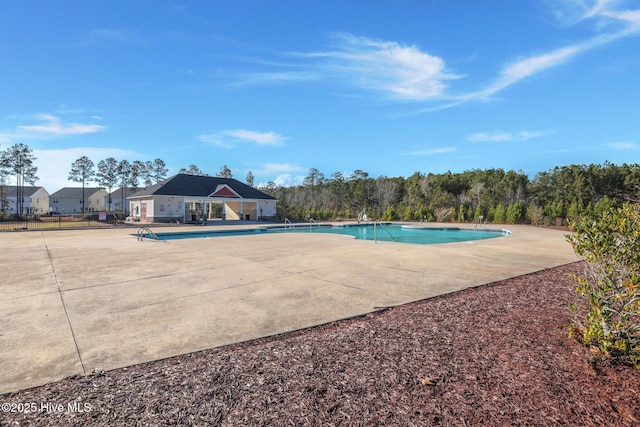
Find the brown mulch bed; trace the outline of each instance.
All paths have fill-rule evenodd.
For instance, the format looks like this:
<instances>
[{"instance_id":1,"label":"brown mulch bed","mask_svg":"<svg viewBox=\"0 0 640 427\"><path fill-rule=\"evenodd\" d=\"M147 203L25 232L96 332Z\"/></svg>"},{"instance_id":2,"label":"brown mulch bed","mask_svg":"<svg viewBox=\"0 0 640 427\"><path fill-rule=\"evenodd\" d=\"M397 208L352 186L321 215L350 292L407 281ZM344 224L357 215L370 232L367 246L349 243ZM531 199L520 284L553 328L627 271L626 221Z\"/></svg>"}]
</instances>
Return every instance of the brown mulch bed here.
<instances>
[{"instance_id":1,"label":"brown mulch bed","mask_svg":"<svg viewBox=\"0 0 640 427\"><path fill-rule=\"evenodd\" d=\"M0 403L34 403L40 407L34 413L0 413L1 425L264 425L289 426L306 425L493 426L532 425L629 426L640 425L640 371L627 366L596 366L588 362L588 351L565 336L569 317L568 304L577 298L570 272L580 272L584 264L575 263L331 324L259 340L176 357L84 377L76 377L21 392L0 396ZM59 413L42 410L42 402L66 407ZM89 412L69 411L68 404L78 403Z\"/></svg>"}]
</instances>

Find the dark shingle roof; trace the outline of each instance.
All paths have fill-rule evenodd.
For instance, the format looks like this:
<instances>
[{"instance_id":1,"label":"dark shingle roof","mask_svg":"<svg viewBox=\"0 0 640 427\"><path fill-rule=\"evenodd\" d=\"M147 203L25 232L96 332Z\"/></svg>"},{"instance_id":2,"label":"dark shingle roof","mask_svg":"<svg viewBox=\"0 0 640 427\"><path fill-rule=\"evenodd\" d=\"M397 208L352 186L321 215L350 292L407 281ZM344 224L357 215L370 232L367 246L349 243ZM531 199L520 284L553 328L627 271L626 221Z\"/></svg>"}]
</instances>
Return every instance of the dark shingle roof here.
<instances>
[{"instance_id":1,"label":"dark shingle roof","mask_svg":"<svg viewBox=\"0 0 640 427\"><path fill-rule=\"evenodd\" d=\"M137 192L129 197L135 197L157 195L186 196L189 197L206 197L212 194L219 185L227 185L241 197L247 199L274 199L273 197L241 182L231 178L214 177L184 174L178 174L174 176Z\"/></svg>"},{"instance_id":2,"label":"dark shingle roof","mask_svg":"<svg viewBox=\"0 0 640 427\"><path fill-rule=\"evenodd\" d=\"M111 196L114 199L123 197L122 196L123 192L122 188L115 189L117 190L112 191ZM133 194L137 192L132 188L127 187L124 193L126 197L133 195ZM141 191L145 188L138 188L137 191Z\"/></svg>"},{"instance_id":3,"label":"dark shingle roof","mask_svg":"<svg viewBox=\"0 0 640 427\"><path fill-rule=\"evenodd\" d=\"M35 192L44 187L36 186L25 186L23 187L22 188L22 193L24 197L29 197L35 193ZM17 195L17 186L7 186L6 189L7 193L7 197L16 197Z\"/></svg>"},{"instance_id":4,"label":"dark shingle roof","mask_svg":"<svg viewBox=\"0 0 640 427\"><path fill-rule=\"evenodd\" d=\"M55 198L82 198L82 187L65 187L50 195L50 197ZM100 190L103 190L103 188L97 187L85 187L84 190L85 197L89 196Z\"/></svg>"}]
</instances>

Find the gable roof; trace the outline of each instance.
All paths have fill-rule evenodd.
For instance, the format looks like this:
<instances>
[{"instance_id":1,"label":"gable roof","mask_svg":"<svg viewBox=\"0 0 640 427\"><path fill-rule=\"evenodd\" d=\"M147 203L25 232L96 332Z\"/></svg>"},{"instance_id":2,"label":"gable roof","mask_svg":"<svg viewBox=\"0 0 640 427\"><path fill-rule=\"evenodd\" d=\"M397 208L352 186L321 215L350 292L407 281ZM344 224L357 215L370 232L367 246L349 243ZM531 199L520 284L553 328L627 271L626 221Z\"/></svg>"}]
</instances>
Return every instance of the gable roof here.
<instances>
[{"instance_id":1,"label":"gable roof","mask_svg":"<svg viewBox=\"0 0 640 427\"><path fill-rule=\"evenodd\" d=\"M123 190L122 188L118 188L110 193L112 199L119 198L121 198L123 194ZM134 189L130 187L127 187L124 192L124 195L128 197L128 196L132 195L137 192L144 190L144 188L137 188L134 192Z\"/></svg>"},{"instance_id":2,"label":"gable roof","mask_svg":"<svg viewBox=\"0 0 640 427\"><path fill-rule=\"evenodd\" d=\"M214 193L219 190L222 186L226 186L233 191L238 196L225 196L228 197L240 197L246 199L258 199L275 200L272 196L247 185L237 180L230 178L214 177L184 174L177 174L165 180L132 194L129 198L157 195L197 197L215 197ZM228 194L228 190L224 193Z\"/></svg>"},{"instance_id":3,"label":"gable roof","mask_svg":"<svg viewBox=\"0 0 640 427\"><path fill-rule=\"evenodd\" d=\"M49 196L55 198L82 198L82 187L63 187L63 188L54 193ZM96 187L85 187L84 190L85 197L89 197L97 192L101 190L106 191L104 188Z\"/></svg>"},{"instance_id":4,"label":"gable roof","mask_svg":"<svg viewBox=\"0 0 640 427\"><path fill-rule=\"evenodd\" d=\"M241 197L227 185L223 184L225 185L219 184L213 194L210 195L210 197L227 197L236 198Z\"/></svg>"},{"instance_id":5,"label":"gable roof","mask_svg":"<svg viewBox=\"0 0 640 427\"><path fill-rule=\"evenodd\" d=\"M23 188L22 186L22 191L23 197L29 197L31 196L39 190L42 189L48 194L44 188L39 186L24 186ZM7 197L17 197L17 186L6 186L6 192Z\"/></svg>"}]
</instances>

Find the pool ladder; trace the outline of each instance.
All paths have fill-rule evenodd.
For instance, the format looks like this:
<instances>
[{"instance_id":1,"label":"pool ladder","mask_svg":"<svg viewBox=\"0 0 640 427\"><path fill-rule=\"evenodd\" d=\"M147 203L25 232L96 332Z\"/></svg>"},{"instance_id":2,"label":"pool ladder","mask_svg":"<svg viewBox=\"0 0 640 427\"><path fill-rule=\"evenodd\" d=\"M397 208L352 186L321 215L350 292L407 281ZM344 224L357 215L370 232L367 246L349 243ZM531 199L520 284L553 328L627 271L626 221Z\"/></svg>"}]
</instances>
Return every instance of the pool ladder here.
<instances>
[{"instance_id":1,"label":"pool ladder","mask_svg":"<svg viewBox=\"0 0 640 427\"><path fill-rule=\"evenodd\" d=\"M359 214L357 220L358 224L366 219L366 208L364 208Z\"/></svg>"},{"instance_id":2,"label":"pool ladder","mask_svg":"<svg viewBox=\"0 0 640 427\"><path fill-rule=\"evenodd\" d=\"M394 237L389 231L380 221L376 220L374 222L374 243L378 244L377 243L377 228L375 228L379 225L382 229L386 231L389 236L392 240L393 242L397 242L397 241Z\"/></svg>"},{"instance_id":3,"label":"pool ladder","mask_svg":"<svg viewBox=\"0 0 640 427\"><path fill-rule=\"evenodd\" d=\"M161 241L157 235L151 230L147 227L140 227L137 232L137 240L142 242L145 237L154 239L160 241Z\"/></svg>"},{"instance_id":4,"label":"pool ladder","mask_svg":"<svg viewBox=\"0 0 640 427\"><path fill-rule=\"evenodd\" d=\"M320 225L320 224L315 221L312 217L310 217L309 222L309 226L310 230L313 224L315 224L319 229Z\"/></svg>"},{"instance_id":5,"label":"pool ladder","mask_svg":"<svg viewBox=\"0 0 640 427\"><path fill-rule=\"evenodd\" d=\"M284 221L285 222L284 229L286 231L288 227L292 227L290 228L295 229L295 225L287 218L285 218Z\"/></svg>"}]
</instances>

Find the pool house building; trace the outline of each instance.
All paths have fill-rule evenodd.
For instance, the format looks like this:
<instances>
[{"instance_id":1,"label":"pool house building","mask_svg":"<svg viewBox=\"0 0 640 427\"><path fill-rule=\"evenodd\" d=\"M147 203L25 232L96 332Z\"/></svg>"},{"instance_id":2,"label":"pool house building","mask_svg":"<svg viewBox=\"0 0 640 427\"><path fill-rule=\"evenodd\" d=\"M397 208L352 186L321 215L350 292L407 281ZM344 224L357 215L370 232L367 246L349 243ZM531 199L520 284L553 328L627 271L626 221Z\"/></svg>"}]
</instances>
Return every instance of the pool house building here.
<instances>
[{"instance_id":1,"label":"pool house building","mask_svg":"<svg viewBox=\"0 0 640 427\"><path fill-rule=\"evenodd\" d=\"M135 221L146 222L199 222L216 219L229 220L256 220L276 217L276 199L235 179L184 174L177 174L165 180L137 192L127 197L130 210L130 218Z\"/></svg>"}]
</instances>

